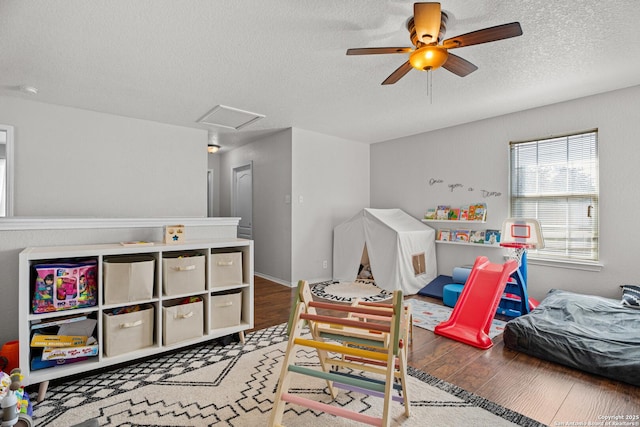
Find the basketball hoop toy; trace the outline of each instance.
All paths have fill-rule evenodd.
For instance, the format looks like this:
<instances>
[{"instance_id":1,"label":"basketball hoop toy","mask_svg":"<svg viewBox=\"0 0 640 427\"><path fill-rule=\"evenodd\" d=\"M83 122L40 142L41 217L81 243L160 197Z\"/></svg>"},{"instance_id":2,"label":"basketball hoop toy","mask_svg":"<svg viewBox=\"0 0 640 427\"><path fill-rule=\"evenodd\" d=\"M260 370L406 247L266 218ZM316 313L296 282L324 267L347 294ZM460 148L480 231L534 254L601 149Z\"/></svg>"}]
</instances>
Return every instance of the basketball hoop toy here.
<instances>
[{"instance_id":1,"label":"basketball hoop toy","mask_svg":"<svg viewBox=\"0 0 640 427\"><path fill-rule=\"evenodd\" d=\"M544 247L544 242L539 223L536 219L524 218L510 218L503 221L500 246L507 250L506 257L517 261L519 266L517 270L511 275L517 287L520 299L520 313L525 314L530 312L530 302L527 290L527 251L530 249L539 249Z\"/></svg>"}]
</instances>

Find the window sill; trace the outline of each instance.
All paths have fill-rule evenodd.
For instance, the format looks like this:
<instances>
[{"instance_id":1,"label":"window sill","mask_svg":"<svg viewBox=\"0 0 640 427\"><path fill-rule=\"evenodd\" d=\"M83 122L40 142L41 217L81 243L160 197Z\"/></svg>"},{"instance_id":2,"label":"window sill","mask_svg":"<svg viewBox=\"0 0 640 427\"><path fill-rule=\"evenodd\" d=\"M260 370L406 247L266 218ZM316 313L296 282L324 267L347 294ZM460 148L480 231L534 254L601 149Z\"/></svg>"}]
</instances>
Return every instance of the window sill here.
<instances>
[{"instance_id":1,"label":"window sill","mask_svg":"<svg viewBox=\"0 0 640 427\"><path fill-rule=\"evenodd\" d=\"M599 262L554 259L538 258L534 258L528 255L527 260L528 265L538 265L557 268L573 269L578 270L597 272L601 271L605 265Z\"/></svg>"}]
</instances>

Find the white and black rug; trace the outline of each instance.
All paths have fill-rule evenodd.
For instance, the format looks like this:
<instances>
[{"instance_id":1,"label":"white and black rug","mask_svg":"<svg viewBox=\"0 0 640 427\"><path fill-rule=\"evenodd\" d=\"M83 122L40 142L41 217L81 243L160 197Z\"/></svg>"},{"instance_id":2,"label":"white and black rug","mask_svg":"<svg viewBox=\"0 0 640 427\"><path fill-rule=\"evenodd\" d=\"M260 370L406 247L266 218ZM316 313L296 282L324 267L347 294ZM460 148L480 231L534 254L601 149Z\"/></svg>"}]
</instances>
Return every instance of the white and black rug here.
<instances>
[{"instance_id":1,"label":"white and black rug","mask_svg":"<svg viewBox=\"0 0 640 427\"><path fill-rule=\"evenodd\" d=\"M350 303L356 300L371 302L380 302L392 299L393 293L380 288L376 286L373 280L357 279L353 282L337 282L329 281L311 284L310 288L312 295L324 299L336 302Z\"/></svg>"},{"instance_id":2,"label":"white and black rug","mask_svg":"<svg viewBox=\"0 0 640 427\"><path fill-rule=\"evenodd\" d=\"M34 421L37 426L69 426L90 419L97 419L100 426L267 426L286 347L286 324L247 334L246 344L233 343L226 346L202 345L121 368L50 386L46 399L34 407ZM415 369L410 369L409 387L411 404L411 417L406 418L400 403L393 403L394 426L544 426L540 423ZM375 416L380 414L382 399L353 392L341 392L336 401L331 401L324 381L306 378L293 382L290 392ZM290 426L334 426L353 425L353 422L304 408L288 405L282 424ZM297 362L307 366L318 365L315 352L298 351Z\"/></svg>"}]
</instances>

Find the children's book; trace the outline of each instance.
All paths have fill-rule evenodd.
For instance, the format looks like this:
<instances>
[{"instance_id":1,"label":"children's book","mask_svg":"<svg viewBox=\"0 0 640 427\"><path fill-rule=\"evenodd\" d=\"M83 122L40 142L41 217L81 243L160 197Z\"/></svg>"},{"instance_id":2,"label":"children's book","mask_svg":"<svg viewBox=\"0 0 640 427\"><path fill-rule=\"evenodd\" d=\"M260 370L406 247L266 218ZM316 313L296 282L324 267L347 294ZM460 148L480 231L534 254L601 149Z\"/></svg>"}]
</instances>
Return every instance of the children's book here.
<instances>
[{"instance_id":1,"label":"children's book","mask_svg":"<svg viewBox=\"0 0 640 427\"><path fill-rule=\"evenodd\" d=\"M468 209L468 220L470 221L474 221L475 219L475 213L476 205L470 205Z\"/></svg>"},{"instance_id":2,"label":"children's book","mask_svg":"<svg viewBox=\"0 0 640 427\"><path fill-rule=\"evenodd\" d=\"M424 218L424 219L429 220L435 220L436 218L436 209L434 208L428 208L426 212Z\"/></svg>"},{"instance_id":3,"label":"children's book","mask_svg":"<svg viewBox=\"0 0 640 427\"><path fill-rule=\"evenodd\" d=\"M448 220L459 220L460 210L459 208L450 208L448 214Z\"/></svg>"},{"instance_id":4,"label":"children's book","mask_svg":"<svg viewBox=\"0 0 640 427\"><path fill-rule=\"evenodd\" d=\"M501 234L502 233L498 230L489 229L485 231L485 244L487 244L498 245L500 241Z\"/></svg>"},{"instance_id":5,"label":"children's book","mask_svg":"<svg viewBox=\"0 0 640 427\"><path fill-rule=\"evenodd\" d=\"M459 229L453 231L451 240L457 242L463 242L467 243L469 242L470 230L466 229Z\"/></svg>"},{"instance_id":6,"label":"children's book","mask_svg":"<svg viewBox=\"0 0 640 427\"><path fill-rule=\"evenodd\" d=\"M436 219L439 220L447 220L450 207L450 206L441 205L437 207L436 214Z\"/></svg>"},{"instance_id":7,"label":"children's book","mask_svg":"<svg viewBox=\"0 0 640 427\"><path fill-rule=\"evenodd\" d=\"M451 231L448 229L439 229L438 232L437 240L442 241L451 241Z\"/></svg>"},{"instance_id":8,"label":"children's book","mask_svg":"<svg viewBox=\"0 0 640 427\"><path fill-rule=\"evenodd\" d=\"M485 231L483 230L472 230L470 236L470 243L483 244L485 243Z\"/></svg>"},{"instance_id":9,"label":"children's book","mask_svg":"<svg viewBox=\"0 0 640 427\"><path fill-rule=\"evenodd\" d=\"M463 221L467 221L469 218L468 216L469 212L469 208L468 206L464 206L460 208L460 211L459 220Z\"/></svg>"},{"instance_id":10,"label":"children's book","mask_svg":"<svg viewBox=\"0 0 640 427\"><path fill-rule=\"evenodd\" d=\"M477 203L475 206L474 212L474 216L471 220L480 221L485 221L486 219L487 208L485 203Z\"/></svg>"}]
</instances>

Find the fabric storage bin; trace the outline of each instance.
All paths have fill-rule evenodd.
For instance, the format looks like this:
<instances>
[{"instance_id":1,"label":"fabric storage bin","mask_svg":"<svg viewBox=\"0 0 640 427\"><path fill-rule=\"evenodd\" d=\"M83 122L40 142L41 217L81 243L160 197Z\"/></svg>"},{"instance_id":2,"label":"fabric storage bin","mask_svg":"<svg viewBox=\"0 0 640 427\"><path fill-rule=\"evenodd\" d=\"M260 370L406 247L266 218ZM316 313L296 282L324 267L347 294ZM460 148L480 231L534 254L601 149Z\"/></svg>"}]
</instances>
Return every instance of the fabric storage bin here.
<instances>
[{"instance_id":1,"label":"fabric storage bin","mask_svg":"<svg viewBox=\"0 0 640 427\"><path fill-rule=\"evenodd\" d=\"M163 273L162 279L163 287L163 291L165 295L174 295L201 291L205 289L205 255L191 253L191 254L176 255L175 257L168 257L162 259Z\"/></svg>"},{"instance_id":2,"label":"fabric storage bin","mask_svg":"<svg viewBox=\"0 0 640 427\"><path fill-rule=\"evenodd\" d=\"M213 253L211 259L212 259L211 274L211 285L214 287L242 284L243 277L242 266L242 252L230 252L228 253Z\"/></svg>"},{"instance_id":3,"label":"fabric storage bin","mask_svg":"<svg viewBox=\"0 0 640 427\"><path fill-rule=\"evenodd\" d=\"M242 290L229 291L231 292L216 293L211 295L211 329L216 329L237 326L241 324Z\"/></svg>"},{"instance_id":4,"label":"fabric storage bin","mask_svg":"<svg viewBox=\"0 0 640 427\"><path fill-rule=\"evenodd\" d=\"M182 341L203 336L203 302L201 297L199 301L184 303L177 301L172 305L162 306L163 316L163 345L170 345Z\"/></svg>"},{"instance_id":5,"label":"fabric storage bin","mask_svg":"<svg viewBox=\"0 0 640 427\"><path fill-rule=\"evenodd\" d=\"M154 341L153 339L154 325L154 308L150 305L145 305L139 310L121 314L110 314L106 312L103 313L103 338L104 352L105 356L110 357L152 346Z\"/></svg>"},{"instance_id":6,"label":"fabric storage bin","mask_svg":"<svg viewBox=\"0 0 640 427\"><path fill-rule=\"evenodd\" d=\"M103 263L103 280L104 300L105 304L113 304L147 300L153 298L153 291L155 271L155 259L150 256L128 256L124 257L116 257L106 258Z\"/></svg>"}]
</instances>

